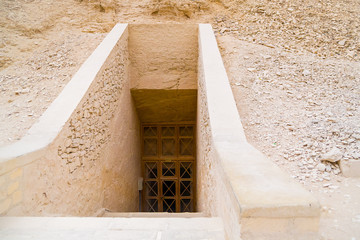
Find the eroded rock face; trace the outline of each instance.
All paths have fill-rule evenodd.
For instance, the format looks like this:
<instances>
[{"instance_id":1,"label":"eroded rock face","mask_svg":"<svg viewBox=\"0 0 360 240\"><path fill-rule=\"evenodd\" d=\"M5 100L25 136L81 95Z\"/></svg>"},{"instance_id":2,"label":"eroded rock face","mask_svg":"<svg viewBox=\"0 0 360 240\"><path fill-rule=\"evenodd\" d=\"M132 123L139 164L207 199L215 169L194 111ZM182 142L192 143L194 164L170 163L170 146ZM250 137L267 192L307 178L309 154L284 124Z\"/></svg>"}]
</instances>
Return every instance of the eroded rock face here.
<instances>
[{"instance_id":1,"label":"eroded rock face","mask_svg":"<svg viewBox=\"0 0 360 240\"><path fill-rule=\"evenodd\" d=\"M185 16L189 18L191 18L193 14L203 10L207 10L209 8L208 1L204 0L199 0L195 1L191 0L152 0L152 4L150 6L151 12L153 15L157 14L164 15L162 14L180 16Z\"/></svg>"},{"instance_id":2,"label":"eroded rock face","mask_svg":"<svg viewBox=\"0 0 360 240\"><path fill-rule=\"evenodd\" d=\"M149 25L138 24L129 26L129 53L131 61L130 73L131 79L131 89L197 89L197 72L198 50L197 32L198 28L196 24L176 25L172 24L162 25Z\"/></svg>"}]
</instances>

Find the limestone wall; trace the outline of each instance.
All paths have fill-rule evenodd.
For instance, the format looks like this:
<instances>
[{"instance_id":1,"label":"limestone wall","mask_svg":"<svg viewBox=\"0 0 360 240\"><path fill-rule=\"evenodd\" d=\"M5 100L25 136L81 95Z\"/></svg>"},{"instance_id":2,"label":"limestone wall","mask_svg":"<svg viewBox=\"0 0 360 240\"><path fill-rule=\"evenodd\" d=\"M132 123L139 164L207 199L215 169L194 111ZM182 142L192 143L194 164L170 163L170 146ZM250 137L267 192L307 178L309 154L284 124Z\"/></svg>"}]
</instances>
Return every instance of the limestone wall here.
<instances>
[{"instance_id":1,"label":"limestone wall","mask_svg":"<svg viewBox=\"0 0 360 240\"><path fill-rule=\"evenodd\" d=\"M198 35L198 26L195 24L135 24L129 26L130 37L129 40L129 48L131 63L131 74L132 88L137 89L197 89L197 70L198 48L197 33Z\"/></svg>"},{"instance_id":2,"label":"limestone wall","mask_svg":"<svg viewBox=\"0 0 360 240\"><path fill-rule=\"evenodd\" d=\"M240 239L240 211L238 202L236 199L230 183L222 167L221 159L217 154L212 136L211 127L209 116L203 65L202 59L200 57L199 66L199 75L198 79L199 83L198 90L197 132L197 211L202 212L209 216L217 216L222 218L228 239Z\"/></svg>"},{"instance_id":3,"label":"limestone wall","mask_svg":"<svg viewBox=\"0 0 360 240\"><path fill-rule=\"evenodd\" d=\"M197 196L198 200L197 205L199 211L203 211L212 216L219 216L223 219L226 234L229 239L286 239L317 239L317 232L319 220L320 208L318 201L299 184L292 179L272 162L247 142L232 93L211 26L199 24L199 65L198 80L199 84L198 95L197 159L198 163L197 170Z\"/></svg>"},{"instance_id":4,"label":"limestone wall","mask_svg":"<svg viewBox=\"0 0 360 240\"><path fill-rule=\"evenodd\" d=\"M130 93L128 42L128 32L127 25L117 25L102 43L82 66L64 90L44 114L37 125L32 128L27 136L14 146L4 149L0 149L0 179L2 194L0 198L0 215L70 215L85 216L94 215L100 208L107 208L114 211L137 211L138 205L137 179L140 175L140 155L139 122ZM68 117L61 123L57 118L62 119L68 113ZM67 102L70 98L76 103ZM38 144L31 145L31 140ZM58 122L56 126L50 125Z\"/></svg>"}]
</instances>

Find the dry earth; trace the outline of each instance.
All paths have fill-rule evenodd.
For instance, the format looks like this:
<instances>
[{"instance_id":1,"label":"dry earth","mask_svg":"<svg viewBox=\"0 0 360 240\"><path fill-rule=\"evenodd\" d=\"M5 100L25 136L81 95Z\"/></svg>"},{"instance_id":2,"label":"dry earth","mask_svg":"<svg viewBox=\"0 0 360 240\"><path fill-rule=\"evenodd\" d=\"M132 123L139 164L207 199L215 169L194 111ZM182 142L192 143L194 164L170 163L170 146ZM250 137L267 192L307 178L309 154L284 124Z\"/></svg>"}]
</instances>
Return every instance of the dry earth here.
<instances>
[{"instance_id":1,"label":"dry earth","mask_svg":"<svg viewBox=\"0 0 360 240\"><path fill-rule=\"evenodd\" d=\"M360 179L343 177L337 164L322 160L334 147L342 159L360 159L360 1L318 0L277 0L273 1L255 0L176 0L124 0L120 1L102 0L77 1L73 0L54 1L48 0L1 0L0 8L0 147L20 139L56 97L82 63L92 52L116 22L140 23L177 22L185 23L198 22L211 23L214 27L239 111L248 140L317 197L323 206L320 229L321 239L360 239Z\"/></svg>"}]
</instances>

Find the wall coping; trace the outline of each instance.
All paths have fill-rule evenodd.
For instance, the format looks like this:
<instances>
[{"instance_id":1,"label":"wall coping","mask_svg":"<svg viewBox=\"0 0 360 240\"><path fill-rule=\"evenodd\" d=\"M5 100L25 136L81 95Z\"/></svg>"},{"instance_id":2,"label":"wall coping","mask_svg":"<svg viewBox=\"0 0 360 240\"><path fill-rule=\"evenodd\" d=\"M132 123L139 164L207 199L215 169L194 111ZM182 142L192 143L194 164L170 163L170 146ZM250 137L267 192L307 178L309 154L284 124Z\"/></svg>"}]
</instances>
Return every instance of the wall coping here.
<instances>
[{"instance_id":1,"label":"wall coping","mask_svg":"<svg viewBox=\"0 0 360 240\"><path fill-rule=\"evenodd\" d=\"M0 147L0 175L10 171L16 168L30 163L35 159L34 155L40 155L42 150L52 143L81 101L99 72L104 63L119 40L127 28L129 24L116 24L110 32L83 64L55 100L51 104L38 120L28 131L25 136L18 141L12 144Z\"/></svg>"},{"instance_id":2,"label":"wall coping","mask_svg":"<svg viewBox=\"0 0 360 240\"><path fill-rule=\"evenodd\" d=\"M199 54L202 54L203 67L210 125L212 137L215 149L225 173L232 188L239 205L241 217L267 217L271 218L306 217L318 217L320 214L320 205L316 198L299 184L292 179L269 159L247 142L246 138L225 69L212 28L210 24L199 24Z\"/></svg>"}]
</instances>

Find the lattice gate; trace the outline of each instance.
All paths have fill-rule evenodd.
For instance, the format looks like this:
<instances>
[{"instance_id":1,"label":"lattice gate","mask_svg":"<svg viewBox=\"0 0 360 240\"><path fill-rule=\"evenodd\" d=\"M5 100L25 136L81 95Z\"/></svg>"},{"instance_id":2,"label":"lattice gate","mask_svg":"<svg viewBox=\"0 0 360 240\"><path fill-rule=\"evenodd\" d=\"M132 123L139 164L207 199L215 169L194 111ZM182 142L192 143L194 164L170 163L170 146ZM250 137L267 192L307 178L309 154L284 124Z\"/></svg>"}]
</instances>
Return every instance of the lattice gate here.
<instances>
[{"instance_id":1,"label":"lattice gate","mask_svg":"<svg viewBox=\"0 0 360 240\"><path fill-rule=\"evenodd\" d=\"M144 182L142 209L146 212L190 212L194 211L195 191L195 169L196 163L195 128L195 124L174 124L150 125L142 124L142 167Z\"/></svg>"}]
</instances>

